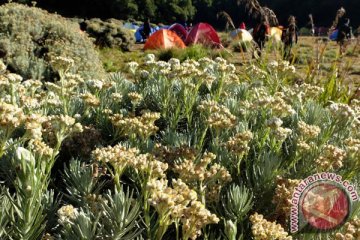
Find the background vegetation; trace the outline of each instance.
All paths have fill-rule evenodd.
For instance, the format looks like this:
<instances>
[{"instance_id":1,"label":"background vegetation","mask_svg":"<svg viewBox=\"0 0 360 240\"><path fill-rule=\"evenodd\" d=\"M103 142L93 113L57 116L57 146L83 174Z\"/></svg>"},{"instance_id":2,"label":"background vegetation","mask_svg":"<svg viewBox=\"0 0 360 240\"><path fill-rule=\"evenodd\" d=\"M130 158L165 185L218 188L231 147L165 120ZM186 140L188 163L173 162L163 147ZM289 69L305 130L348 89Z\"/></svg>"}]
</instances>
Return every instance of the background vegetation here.
<instances>
[{"instance_id":1,"label":"background vegetation","mask_svg":"<svg viewBox=\"0 0 360 240\"><path fill-rule=\"evenodd\" d=\"M250 26L252 22L246 14L243 6L239 6L237 0L65 0L61 1L53 0L38 0L37 5L48 10L70 17L76 16L86 18L90 18L97 17L105 19L110 18L124 19L131 18L142 20L146 17L150 17L153 22L171 23L175 21L179 22L190 21L194 22L203 21L209 22L217 27L223 27L224 23L216 18L218 11L225 11L229 13L237 26L244 19ZM279 19L281 24L285 24L290 13L298 17L299 25L305 25L308 21L308 14L312 12L316 26L330 26L335 15L337 9L342 6L346 8L348 15L352 21L352 25L357 27L360 23L360 16L356 13L360 7L360 2L357 0L320 0L315 2L312 0L259 0L261 4L266 5L274 10ZM31 4L31 0L17 0L16 2L26 3ZM1 0L0 3L8 2L6 0Z\"/></svg>"},{"instance_id":2,"label":"background vegetation","mask_svg":"<svg viewBox=\"0 0 360 240\"><path fill-rule=\"evenodd\" d=\"M26 78L40 79L44 78L48 80L58 77L56 67L51 64L51 60L56 56L69 56L80 63L72 70L82 75L80 76L93 78L102 77L104 73L101 62L92 42L85 34L81 32L78 25L58 15L51 14L41 9L32 7L30 8L20 4L12 3L0 6L0 55L4 62L13 72L17 73Z\"/></svg>"}]
</instances>

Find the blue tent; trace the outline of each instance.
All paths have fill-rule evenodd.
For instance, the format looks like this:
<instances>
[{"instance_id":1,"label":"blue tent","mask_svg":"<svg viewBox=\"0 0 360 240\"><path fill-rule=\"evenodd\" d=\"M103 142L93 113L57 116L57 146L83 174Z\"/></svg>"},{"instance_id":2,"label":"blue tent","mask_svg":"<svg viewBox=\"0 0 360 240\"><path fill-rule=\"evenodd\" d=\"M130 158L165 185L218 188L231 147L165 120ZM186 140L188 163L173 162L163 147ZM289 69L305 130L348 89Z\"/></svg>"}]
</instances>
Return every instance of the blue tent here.
<instances>
[{"instance_id":1,"label":"blue tent","mask_svg":"<svg viewBox=\"0 0 360 240\"><path fill-rule=\"evenodd\" d=\"M130 22L127 22L123 24L123 27L128 29L132 29L135 30L139 28L139 26L137 26L137 25Z\"/></svg>"},{"instance_id":2,"label":"blue tent","mask_svg":"<svg viewBox=\"0 0 360 240\"><path fill-rule=\"evenodd\" d=\"M329 37L331 39L329 40L336 41L337 40L338 34L338 30L334 30Z\"/></svg>"},{"instance_id":3,"label":"blue tent","mask_svg":"<svg viewBox=\"0 0 360 240\"><path fill-rule=\"evenodd\" d=\"M143 29L143 25L138 28L137 29L135 33L135 36L136 42L141 42L145 39L142 38L141 32ZM161 27L157 26L153 28L151 28L150 36L151 35L157 31L161 29L166 29L170 26L163 26Z\"/></svg>"},{"instance_id":4,"label":"blue tent","mask_svg":"<svg viewBox=\"0 0 360 240\"><path fill-rule=\"evenodd\" d=\"M141 42L145 39L142 38L141 31L143 31L143 27L144 29L143 25L141 26L136 30L135 35L136 42ZM155 28L151 28L151 30L150 35L154 33L156 30Z\"/></svg>"}]
</instances>

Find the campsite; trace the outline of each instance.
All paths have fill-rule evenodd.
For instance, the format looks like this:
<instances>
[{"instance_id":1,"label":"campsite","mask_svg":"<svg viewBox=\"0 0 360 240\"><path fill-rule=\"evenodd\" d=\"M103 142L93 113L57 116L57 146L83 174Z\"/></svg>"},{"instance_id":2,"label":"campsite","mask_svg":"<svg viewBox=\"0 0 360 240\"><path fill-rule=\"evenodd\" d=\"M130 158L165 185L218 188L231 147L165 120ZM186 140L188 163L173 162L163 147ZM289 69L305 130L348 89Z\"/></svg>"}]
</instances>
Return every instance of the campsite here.
<instances>
[{"instance_id":1,"label":"campsite","mask_svg":"<svg viewBox=\"0 0 360 240\"><path fill-rule=\"evenodd\" d=\"M355 0L340 3L335 1L245 0L91 0L57 0L21 1L0 1L0 240L355 240L360 239L360 34L359 2Z\"/></svg>"}]
</instances>

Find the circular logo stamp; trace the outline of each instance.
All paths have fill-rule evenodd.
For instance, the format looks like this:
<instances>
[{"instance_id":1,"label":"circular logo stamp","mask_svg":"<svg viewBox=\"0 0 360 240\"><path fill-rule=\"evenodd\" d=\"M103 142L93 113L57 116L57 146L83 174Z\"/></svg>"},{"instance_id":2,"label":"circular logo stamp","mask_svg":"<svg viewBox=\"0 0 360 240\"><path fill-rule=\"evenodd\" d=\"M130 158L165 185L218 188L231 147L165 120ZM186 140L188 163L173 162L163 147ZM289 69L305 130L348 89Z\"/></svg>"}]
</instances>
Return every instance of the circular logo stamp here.
<instances>
[{"instance_id":1,"label":"circular logo stamp","mask_svg":"<svg viewBox=\"0 0 360 240\"><path fill-rule=\"evenodd\" d=\"M305 189L302 195L300 203L300 211L305 221L309 223L313 228L320 230L330 230L335 228L343 224L346 220L350 212L351 204L349 197L345 190L340 187L336 184L332 182L326 181L322 181L311 185L306 189Z\"/></svg>"}]
</instances>

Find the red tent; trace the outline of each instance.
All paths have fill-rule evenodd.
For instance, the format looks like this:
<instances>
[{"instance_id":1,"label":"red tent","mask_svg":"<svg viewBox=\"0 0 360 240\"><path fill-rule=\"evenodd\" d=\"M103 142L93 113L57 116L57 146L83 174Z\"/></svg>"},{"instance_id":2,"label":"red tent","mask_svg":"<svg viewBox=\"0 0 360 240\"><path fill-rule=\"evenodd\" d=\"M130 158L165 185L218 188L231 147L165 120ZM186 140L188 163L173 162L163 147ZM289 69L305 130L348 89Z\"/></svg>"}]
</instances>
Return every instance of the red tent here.
<instances>
[{"instance_id":1,"label":"red tent","mask_svg":"<svg viewBox=\"0 0 360 240\"><path fill-rule=\"evenodd\" d=\"M214 28L210 25L206 23L198 23L198 24L194 26L188 34L186 39L185 42L187 45L200 43L207 46L216 47L221 47L221 42L219 37L217 33Z\"/></svg>"},{"instance_id":2,"label":"red tent","mask_svg":"<svg viewBox=\"0 0 360 240\"><path fill-rule=\"evenodd\" d=\"M186 30L181 24L176 23L172 25L169 27L169 31L170 30L174 32L184 41L186 40L187 34L188 34Z\"/></svg>"},{"instance_id":3,"label":"red tent","mask_svg":"<svg viewBox=\"0 0 360 240\"><path fill-rule=\"evenodd\" d=\"M184 48L186 47L184 43L181 39L176 33L169 30L163 29L161 29L152 34L147 40L144 46L144 50L151 49L163 49L176 47L180 48Z\"/></svg>"}]
</instances>

